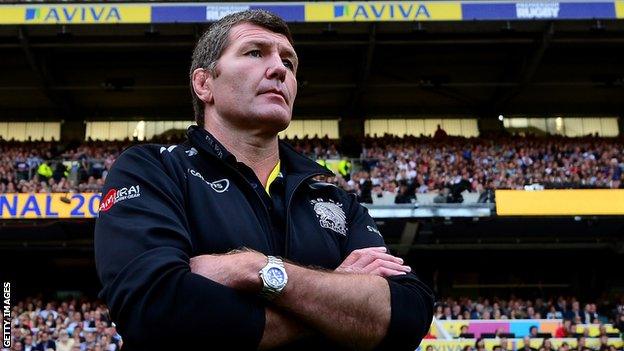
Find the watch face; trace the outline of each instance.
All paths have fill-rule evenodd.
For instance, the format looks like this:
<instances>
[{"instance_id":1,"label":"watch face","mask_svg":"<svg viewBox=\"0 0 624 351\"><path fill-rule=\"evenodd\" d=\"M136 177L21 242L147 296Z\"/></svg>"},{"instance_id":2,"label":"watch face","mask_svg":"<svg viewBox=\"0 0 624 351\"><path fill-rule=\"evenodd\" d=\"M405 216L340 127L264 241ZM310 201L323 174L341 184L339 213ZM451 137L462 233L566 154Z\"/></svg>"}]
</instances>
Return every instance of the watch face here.
<instances>
[{"instance_id":1,"label":"watch face","mask_svg":"<svg viewBox=\"0 0 624 351\"><path fill-rule=\"evenodd\" d=\"M285 277L284 274L281 269L280 269L276 267L271 267L267 272L266 276L266 280L267 282L271 287L278 288L284 284Z\"/></svg>"}]
</instances>

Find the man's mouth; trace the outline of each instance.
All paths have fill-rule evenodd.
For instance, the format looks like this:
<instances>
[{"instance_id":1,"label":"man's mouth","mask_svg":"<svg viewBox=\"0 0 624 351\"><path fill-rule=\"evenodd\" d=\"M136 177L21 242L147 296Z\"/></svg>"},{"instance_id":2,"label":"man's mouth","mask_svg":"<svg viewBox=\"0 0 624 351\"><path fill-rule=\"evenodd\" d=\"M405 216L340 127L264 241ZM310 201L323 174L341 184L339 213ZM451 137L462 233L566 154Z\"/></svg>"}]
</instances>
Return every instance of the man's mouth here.
<instances>
[{"instance_id":1,"label":"man's mouth","mask_svg":"<svg viewBox=\"0 0 624 351\"><path fill-rule=\"evenodd\" d=\"M272 89L263 92L260 94L274 94L280 96L284 99L285 102L287 102L286 96L285 96L284 92L276 89Z\"/></svg>"}]
</instances>

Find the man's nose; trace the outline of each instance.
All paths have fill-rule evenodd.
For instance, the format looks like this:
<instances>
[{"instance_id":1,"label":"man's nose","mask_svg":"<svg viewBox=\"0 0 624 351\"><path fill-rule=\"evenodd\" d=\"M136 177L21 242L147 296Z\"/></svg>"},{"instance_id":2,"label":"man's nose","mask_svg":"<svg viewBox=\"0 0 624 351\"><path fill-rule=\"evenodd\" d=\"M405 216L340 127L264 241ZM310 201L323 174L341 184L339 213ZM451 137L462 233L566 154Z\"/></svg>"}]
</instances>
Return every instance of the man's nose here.
<instances>
[{"instance_id":1,"label":"man's nose","mask_svg":"<svg viewBox=\"0 0 624 351\"><path fill-rule=\"evenodd\" d=\"M273 54L270 61L269 66L267 69L266 74L267 79L277 79L283 82L285 79L287 73L287 69L284 65L281 57L277 54Z\"/></svg>"}]
</instances>

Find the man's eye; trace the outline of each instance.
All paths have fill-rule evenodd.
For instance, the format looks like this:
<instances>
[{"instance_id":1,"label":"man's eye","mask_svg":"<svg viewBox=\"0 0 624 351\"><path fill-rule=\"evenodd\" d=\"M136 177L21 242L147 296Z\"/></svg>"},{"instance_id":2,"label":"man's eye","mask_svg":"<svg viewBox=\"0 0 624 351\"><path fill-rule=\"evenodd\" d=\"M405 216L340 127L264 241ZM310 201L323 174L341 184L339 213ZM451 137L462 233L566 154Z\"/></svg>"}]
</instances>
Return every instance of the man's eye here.
<instances>
[{"instance_id":1,"label":"man's eye","mask_svg":"<svg viewBox=\"0 0 624 351\"><path fill-rule=\"evenodd\" d=\"M284 59L286 60L282 60L283 63L285 67L286 67L292 71L294 70L294 65L290 60Z\"/></svg>"},{"instance_id":2,"label":"man's eye","mask_svg":"<svg viewBox=\"0 0 624 351\"><path fill-rule=\"evenodd\" d=\"M261 57L262 55L261 51L259 50L252 50L248 52L245 54L253 57Z\"/></svg>"}]
</instances>

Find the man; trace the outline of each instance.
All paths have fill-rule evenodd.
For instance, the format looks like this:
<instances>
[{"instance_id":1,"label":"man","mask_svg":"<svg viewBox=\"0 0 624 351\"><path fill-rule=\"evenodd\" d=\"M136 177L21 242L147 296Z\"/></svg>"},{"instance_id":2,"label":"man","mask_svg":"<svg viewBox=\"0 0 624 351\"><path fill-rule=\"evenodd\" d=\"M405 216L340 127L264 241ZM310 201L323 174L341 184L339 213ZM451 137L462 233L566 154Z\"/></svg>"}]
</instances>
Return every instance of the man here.
<instances>
[{"instance_id":1,"label":"man","mask_svg":"<svg viewBox=\"0 0 624 351\"><path fill-rule=\"evenodd\" d=\"M519 348L518 351L535 351L536 349L532 347L531 346L531 339L528 335L523 337L523 344L522 348Z\"/></svg>"},{"instance_id":2,"label":"man","mask_svg":"<svg viewBox=\"0 0 624 351\"><path fill-rule=\"evenodd\" d=\"M585 305L584 312L581 316L582 320L583 320L583 324L593 324L594 322L598 317L598 316L596 312L596 306L597 305L589 303Z\"/></svg>"},{"instance_id":3,"label":"man","mask_svg":"<svg viewBox=\"0 0 624 351\"><path fill-rule=\"evenodd\" d=\"M190 78L197 125L189 128L187 142L177 146L142 145L125 151L112 167L106 181L95 233L96 263L105 298L124 341L123 350L200 349L310 349L415 349L431 323L433 302L431 292L410 271L401 259L388 254L374 221L353 197L332 185L312 180L315 176L332 174L284 144L278 143L277 133L288 126L297 90L296 75L298 61L287 26L280 18L263 11L247 11L230 15L215 23L199 40L193 56Z\"/></svg>"},{"instance_id":4,"label":"man","mask_svg":"<svg viewBox=\"0 0 624 351\"><path fill-rule=\"evenodd\" d=\"M35 346L34 350L39 351L47 351L50 349L56 350L56 345L54 341L50 340L49 336L47 332L43 331L40 335L40 342Z\"/></svg>"},{"instance_id":5,"label":"man","mask_svg":"<svg viewBox=\"0 0 624 351\"><path fill-rule=\"evenodd\" d=\"M563 318L575 322L576 317L581 318L581 316L580 305L578 301L573 301L570 310L566 310L563 314Z\"/></svg>"},{"instance_id":6,"label":"man","mask_svg":"<svg viewBox=\"0 0 624 351\"><path fill-rule=\"evenodd\" d=\"M33 341L33 338L31 334L27 334L24 338L23 337L22 344L24 351L31 351L35 350L35 345Z\"/></svg>"},{"instance_id":7,"label":"man","mask_svg":"<svg viewBox=\"0 0 624 351\"><path fill-rule=\"evenodd\" d=\"M538 334L539 333L538 328L536 325L531 325L529 331L529 337L532 338L537 338L539 337Z\"/></svg>"},{"instance_id":8,"label":"man","mask_svg":"<svg viewBox=\"0 0 624 351\"><path fill-rule=\"evenodd\" d=\"M501 337L500 339L500 343L501 351L505 351L509 350L509 342L507 338L505 337Z\"/></svg>"}]
</instances>

